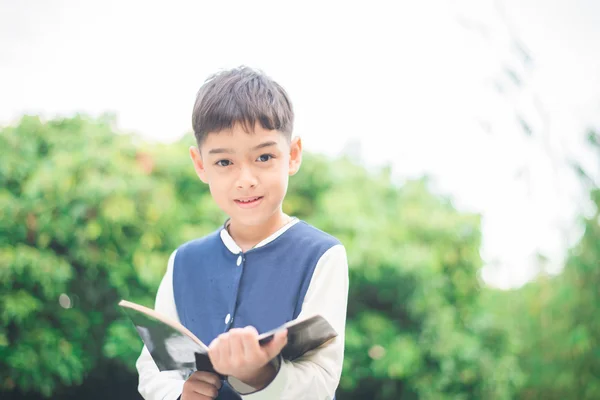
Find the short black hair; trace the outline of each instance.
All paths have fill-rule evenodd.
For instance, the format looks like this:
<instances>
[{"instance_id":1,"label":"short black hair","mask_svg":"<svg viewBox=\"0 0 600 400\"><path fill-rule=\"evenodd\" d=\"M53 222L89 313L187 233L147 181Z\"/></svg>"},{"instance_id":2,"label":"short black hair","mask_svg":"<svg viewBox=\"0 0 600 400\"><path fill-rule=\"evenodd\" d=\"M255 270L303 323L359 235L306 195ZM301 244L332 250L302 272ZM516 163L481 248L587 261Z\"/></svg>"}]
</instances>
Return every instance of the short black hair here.
<instances>
[{"instance_id":1,"label":"short black hair","mask_svg":"<svg viewBox=\"0 0 600 400\"><path fill-rule=\"evenodd\" d=\"M230 129L239 122L246 132L252 132L257 122L265 129L281 131L290 141L293 129L294 115L292 104L286 91L276 82L261 71L244 66L219 72L209 77L199 89L193 109L192 124L195 137L199 147L208 134Z\"/></svg>"}]
</instances>

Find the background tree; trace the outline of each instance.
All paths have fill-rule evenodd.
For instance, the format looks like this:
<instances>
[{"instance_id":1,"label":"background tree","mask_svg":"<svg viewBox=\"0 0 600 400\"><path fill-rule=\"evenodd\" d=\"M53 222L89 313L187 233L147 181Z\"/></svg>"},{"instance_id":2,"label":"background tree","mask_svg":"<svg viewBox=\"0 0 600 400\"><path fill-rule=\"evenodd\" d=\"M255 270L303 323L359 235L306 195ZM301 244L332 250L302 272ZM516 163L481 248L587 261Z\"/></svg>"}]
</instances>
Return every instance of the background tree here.
<instances>
[{"instance_id":1,"label":"background tree","mask_svg":"<svg viewBox=\"0 0 600 400\"><path fill-rule=\"evenodd\" d=\"M1 290L0 370L2 391L20 399L26 392L67 399L107 395L97 389L119 376L121 385L111 382L112 397L133 398L137 381L133 365L142 345L135 330L115 305L122 297L151 306L169 255L181 243L216 229L225 219L191 169L187 148L193 141L191 135L174 144L149 144L129 135L115 134L110 116L95 120L80 116L43 122L35 117L24 117L18 125L0 130L0 148L5 149L0 167L0 222ZM430 192L427 178L403 183L393 181L389 169L368 170L348 157L334 159L307 153L301 173L292 179L284 210L338 236L348 249L350 264L350 289L345 367L338 398L412 399L513 398L522 380L512 343L501 328L504 321L485 310L479 276L480 216L456 211L450 200Z\"/></svg>"},{"instance_id":2,"label":"background tree","mask_svg":"<svg viewBox=\"0 0 600 400\"><path fill-rule=\"evenodd\" d=\"M598 289L600 283L600 189L591 174L586 174L581 166L576 166L582 181L588 187L590 209L586 216L581 218L583 233L579 241L569 252L563 271L557 276L542 275L521 289L507 292L488 292L487 308L501 320L505 321L508 334L516 345L520 365L526 376L520 397L524 399L595 399L600 397L600 297ZM596 150L600 161L600 142L598 133L592 129L587 136L590 147Z\"/></svg>"},{"instance_id":3,"label":"background tree","mask_svg":"<svg viewBox=\"0 0 600 400\"><path fill-rule=\"evenodd\" d=\"M24 117L18 125L1 130L0 196L0 372L2 389L39 392L47 396L55 395L59 389L79 384L93 371L108 371L111 358L118 356L131 362L139 349L139 341L114 305L122 297L149 304L165 269L165 261L183 236L175 215L179 212L175 187L164 177L152 175L153 162L129 136L115 134L111 127L112 121L108 116L95 121L80 117L42 122L36 117ZM206 197L200 184L195 191Z\"/></svg>"}]
</instances>

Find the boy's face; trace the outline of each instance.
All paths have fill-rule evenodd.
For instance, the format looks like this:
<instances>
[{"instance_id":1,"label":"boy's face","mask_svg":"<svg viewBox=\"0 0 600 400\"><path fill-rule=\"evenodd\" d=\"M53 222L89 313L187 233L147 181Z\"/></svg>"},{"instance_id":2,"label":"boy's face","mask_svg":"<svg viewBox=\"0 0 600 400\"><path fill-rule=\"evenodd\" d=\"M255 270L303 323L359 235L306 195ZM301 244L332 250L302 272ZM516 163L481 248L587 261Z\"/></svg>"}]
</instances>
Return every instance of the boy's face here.
<instances>
[{"instance_id":1,"label":"boy's face","mask_svg":"<svg viewBox=\"0 0 600 400\"><path fill-rule=\"evenodd\" d=\"M277 130L266 130L257 123L254 132L248 133L237 123L232 129L208 134L200 149L192 147L190 152L197 174L202 181L208 184L212 195L218 205L231 219L232 223L248 226L261 226L281 217L281 206L287 190L289 176L297 172L301 164L302 146L299 138L294 138L291 143Z\"/></svg>"}]
</instances>

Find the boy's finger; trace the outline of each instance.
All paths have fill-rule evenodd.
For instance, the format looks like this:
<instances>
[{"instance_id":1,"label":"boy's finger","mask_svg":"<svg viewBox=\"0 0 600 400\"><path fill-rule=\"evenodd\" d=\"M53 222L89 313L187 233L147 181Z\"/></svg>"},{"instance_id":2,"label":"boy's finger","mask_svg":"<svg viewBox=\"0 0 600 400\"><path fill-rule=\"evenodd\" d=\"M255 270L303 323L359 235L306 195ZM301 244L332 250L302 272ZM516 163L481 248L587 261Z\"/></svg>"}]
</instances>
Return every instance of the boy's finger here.
<instances>
[{"instance_id":1,"label":"boy's finger","mask_svg":"<svg viewBox=\"0 0 600 400\"><path fill-rule=\"evenodd\" d=\"M208 372L202 371L196 371L187 379L191 379L208 383L220 389L222 385L220 378L216 374Z\"/></svg>"},{"instance_id":2,"label":"boy's finger","mask_svg":"<svg viewBox=\"0 0 600 400\"><path fill-rule=\"evenodd\" d=\"M221 354L220 356L221 348L223 347L221 343L223 341L218 338L216 338L211 344L209 347L208 355L213 365L218 363L220 362Z\"/></svg>"},{"instance_id":3,"label":"boy's finger","mask_svg":"<svg viewBox=\"0 0 600 400\"><path fill-rule=\"evenodd\" d=\"M232 335L229 342L228 351L226 357L231 363L235 364L244 357L244 353L243 338L241 331L237 331L235 335Z\"/></svg>"},{"instance_id":4,"label":"boy's finger","mask_svg":"<svg viewBox=\"0 0 600 400\"><path fill-rule=\"evenodd\" d=\"M255 328L251 327L245 327L242 331L241 336L242 334L242 341L241 341L243 349L243 354L246 359L252 359L256 354L260 354L260 349L257 338L258 337L258 333Z\"/></svg>"},{"instance_id":5,"label":"boy's finger","mask_svg":"<svg viewBox=\"0 0 600 400\"><path fill-rule=\"evenodd\" d=\"M246 334L251 336L252 337L256 336L257 337L259 336L258 332L256 328L252 326L246 326L243 330Z\"/></svg>"},{"instance_id":6,"label":"boy's finger","mask_svg":"<svg viewBox=\"0 0 600 400\"><path fill-rule=\"evenodd\" d=\"M273 340L267 344L264 348L268 356L269 360L270 360L276 357L287 343L287 330L283 330L275 333Z\"/></svg>"},{"instance_id":7,"label":"boy's finger","mask_svg":"<svg viewBox=\"0 0 600 400\"><path fill-rule=\"evenodd\" d=\"M214 399L218 396L218 388L215 386L207 382L194 380L190 382L192 391L195 393L205 396L209 398Z\"/></svg>"}]
</instances>

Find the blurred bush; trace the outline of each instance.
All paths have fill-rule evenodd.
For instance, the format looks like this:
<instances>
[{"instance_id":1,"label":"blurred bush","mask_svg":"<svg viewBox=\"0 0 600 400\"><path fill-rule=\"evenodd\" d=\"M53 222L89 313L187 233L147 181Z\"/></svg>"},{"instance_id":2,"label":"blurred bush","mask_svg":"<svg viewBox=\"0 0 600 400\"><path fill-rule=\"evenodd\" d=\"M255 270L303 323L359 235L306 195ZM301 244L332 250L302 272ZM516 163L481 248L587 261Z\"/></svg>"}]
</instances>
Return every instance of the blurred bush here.
<instances>
[{"instance_id":1,"label":"blurred bush","mask_svg":"<svg viewBox=\"0 0 600 400\"><path fill-rule=\"evenodd\" d=\"M504 292L487 290L484 307L505 323L507 333L515 344L521 369L527 372L519 397L523 399L580 399L591 400L600 398L600 189L597 183L587 175L581 167L576 167L589 190L589 213L580 219L584 234L570 251L561 274L557 276L540 275L535 281L518 290ZM600 161L600 135L592 129L588 136L590 149L594 150Z\"/></svg>"},{"instance_id":2,"label":"blurred bush","mask_svg":"<svg viewBox=\"0 0 600 400\"><path fill-rule=\"evenodd\" d=\"M346 346L345 371L341 381L340 399L410 399L511 398L522 377L500 324L479 307L481 284L477 276L482 263L479 253L480 239L480 216L456 212L449 200L429 192L426 179L406 183L400 188L392 180L388 169L370 172L346 159L331 161L310 159L302 173L293 183L289 204L309 204L306 210L301 208L288 210L293 214L300 215L341 239L348 249L350 268L350 292Z\"/></svg>"},{"instance_id":3,"label":"blurred bush","mask_svg":"<svg viewBox=\"0 0 600 400\"><path fill-rule=\"evenodd\" d=\"M68 388L80 386L77 397L88 397L81 390L89 380L107 379L107 365L116 365L132 377L131 387L135 387L134 362L142 346L135 331L115 305L122 297L151 306L170 253L182 242L215 230L225 219L193 172L187 153L192 136L170 145L146 143L132 136L114 133L114 118L107 116L96 119L78 116L44 122L35 117L24 117L17 125L0 130L0 393L29 392L52 396L68 393ZM542 328L537 325L541 311L526 300L539 298L537 291L496 292L483 288L477 276L482 265L480 254L480 216L458 212L449 200L431 192L426 179L397 184L387 168L370 172L347 157L334 160L307 153L301 172L291 180L285 210L339 237L347 248L351 267L345 367L338 395L340 399L488 399L533 398L537 386L552 383L550 368L539 361L551 343L541 344ZM585 314L576 312L591 301L597 301L598 221L596 216L570 259L564 279L572 289L550 289L557 312L572 315L550 340L570 347L551 361L565 365L580 356L582 361L563 386L592 382L591 394L598 386L590 375L581 375L588 366L598 367L598 324L590 322L599 310L589 305Z\"/></svg>"},{"instance_id":4,"label":"blurred bush","mask_svg":"<svg viewBox=\"0 0 600 400\"><path fill-rule=\"evenodd\" d=\"M135 333L122 319L114 304L121 298L152 304L152 295L164 272L165 260L182 238L176 186L169 178L167 170L155 175L153 158L128 136L113 134L109 116L95 121L80 117L42 122L36 117L24 117L17 126L3 129L0 135L1 160L0 165L0 319L0 383L4 389L18 388L23 391L38 391L49 397L58 386L77 384L105 358L118 357L130 363L140 347ZM198 184L192 197L208 197Z\"/></svg>"}]
</instances>

